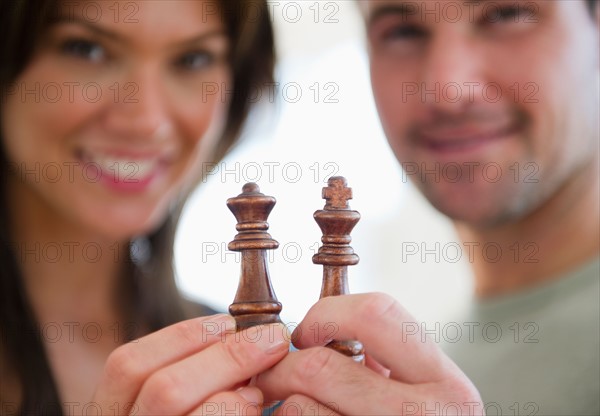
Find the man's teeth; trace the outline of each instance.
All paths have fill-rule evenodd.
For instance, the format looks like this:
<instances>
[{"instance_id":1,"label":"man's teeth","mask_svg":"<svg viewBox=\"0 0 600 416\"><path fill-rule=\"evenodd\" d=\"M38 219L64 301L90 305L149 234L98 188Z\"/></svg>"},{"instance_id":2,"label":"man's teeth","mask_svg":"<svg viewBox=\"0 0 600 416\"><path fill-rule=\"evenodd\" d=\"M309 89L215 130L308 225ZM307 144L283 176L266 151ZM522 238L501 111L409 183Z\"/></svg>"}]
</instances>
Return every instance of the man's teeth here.
<instances>
[{"instance_id":1,"label":"man's teeth","mask_svg":"<svg viewBox=\"0 0 600 416\"><path fill-rule=\"evenodd\" d=\"M117 181L129 181L133 180L137 181L145 179L147 177L155 170L159 163L158 158L148 159L121 159L108 156L93 155L89 155L89 161L98 165L102 171L103 175L107 175L114 178Z\"/></svg>"},{"instance_id":2,"label":"man's teeth","mask_svg":"<svg viewBox=\"0 0 600 416\"><path fill-rule=\"evenodd\" d=\"M473 139L475 140L461 140L463 141L458 140L453 142L443 143L442 146L447 148L454 149L458 149L456 150L468 148L478 144L481 141L477 139Z\"/></svg>"}]
</instances>

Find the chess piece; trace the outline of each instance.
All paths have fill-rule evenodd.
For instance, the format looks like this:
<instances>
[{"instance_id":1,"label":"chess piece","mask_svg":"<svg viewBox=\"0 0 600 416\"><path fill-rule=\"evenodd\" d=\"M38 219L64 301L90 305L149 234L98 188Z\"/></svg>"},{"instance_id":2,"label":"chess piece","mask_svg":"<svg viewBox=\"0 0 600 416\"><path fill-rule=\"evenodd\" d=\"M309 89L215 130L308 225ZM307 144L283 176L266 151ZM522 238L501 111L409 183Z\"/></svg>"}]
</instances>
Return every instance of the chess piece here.
<instances>
[{"instance_id":1,"label":"chess piece","mask_svg":"<svg viewBox=\"0 0 600 416\"><path fill-rule=\"evenodd\" d=\"M351 240L350 233L361 217L357 211L350 210L348 200L352 198L352 189L347 187L346 179L342 177L331 177L328 181L328 186L322 189L322 196L326 201L324 209L315 212L314 217L323 234L321 240L323 244L312 259L313 263L323 265L323 282L320 297L343 295L348 293L347 266L358 264L359 258L349 244ZM364 350L361 342L350 340L341 341L333 340L327 346L343 354L351 357L358 362L364 362Z\"/></svg>"},{"instance_id":2,"label":"chess piece","mask_svg":"<svg viewBox=\"0 0 600 416\"><path fill-rule=\"evenodd\" d=\"M276 203L275 198L262 194L257 184L253 183L248 183L243 186L242 194L227 200L227 205L238 221L236 228L238 233L227 247L233 251L238 251L242 252L241 265L241 272L238 289L233 303L229 306L229 311L236 320L238 331L257 325L282 322L278 316L283 306L278 301L272 288L267 266L265 250L278 248L279 244L267 233L268 227L267 218Z\"/></svg>"}]
</instances>

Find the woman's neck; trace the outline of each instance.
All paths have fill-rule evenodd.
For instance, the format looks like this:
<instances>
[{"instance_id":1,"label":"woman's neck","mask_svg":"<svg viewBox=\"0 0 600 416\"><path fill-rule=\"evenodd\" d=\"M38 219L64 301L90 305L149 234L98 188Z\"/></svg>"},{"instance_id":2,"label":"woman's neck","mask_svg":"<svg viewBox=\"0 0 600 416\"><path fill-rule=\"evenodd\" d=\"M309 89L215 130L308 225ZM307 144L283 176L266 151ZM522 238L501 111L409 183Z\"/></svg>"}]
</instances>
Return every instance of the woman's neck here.
<instances>
[{"instance_id":1,"label":"woman's neck","mask_svg":"<svg viewBox=\"0 0 600 416\"><path fill-rule=\"evenodd\" d=\"M10 178L8 185L8 196L11 243L20 269L27 295L39 322L55 321L60 322L72 321L81 322L115 320L118 314L115 300L125 263L128 259L128 242L111 240L88 229L61 215L50 206L26 184L21 182L16 178Z\"/></svg>"},{"instance_id":2,"label":"woman's neck","mask_svg":"<svg viewBox=\"0 0 600 416\"><path fill-rule=\"evenodd\" d=\"M116 348L127 341L131 329L139 330L141 323L131 326L129 311L125 309L123 299L130 297L125 279L128 270L129 252L129 242L125 240L115 241L64 217L51 207L27 184L12 178L8 181L8 205L11 242L21 274L25 292L37 322L36 335L42 340L63 408L69 403L85 403L92 397L108 356ZM8 376L9 386L2 392L9 394L13 403L19 403L22 397L19 382L11 372Z\"/></svg>"}]
</instances>

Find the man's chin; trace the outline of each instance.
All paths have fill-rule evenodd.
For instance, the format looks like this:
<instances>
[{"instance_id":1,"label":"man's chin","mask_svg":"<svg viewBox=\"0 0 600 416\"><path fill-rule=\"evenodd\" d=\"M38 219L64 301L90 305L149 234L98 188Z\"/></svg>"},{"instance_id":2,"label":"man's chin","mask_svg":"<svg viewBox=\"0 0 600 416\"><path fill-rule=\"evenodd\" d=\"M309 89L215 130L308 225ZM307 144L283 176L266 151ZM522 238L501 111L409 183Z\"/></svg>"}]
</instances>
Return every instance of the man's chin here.
<instances>
[{"instance_id":1,"label":"man's chin","mask_svg":"<svg viewBox=\"0 0 600 416\"><path fill-rule=\"evenodd\" d=\"M442 195L425 192L424 195L434 208L455 222L462 223L471 227L483 229L488 228L493 228L511 222L517 221L520 216L518 210L511 209L508 198L499 198L498 195L489 195L485 193L466 195L458 193L451 195Z\"/></svg>"}]
</instances>

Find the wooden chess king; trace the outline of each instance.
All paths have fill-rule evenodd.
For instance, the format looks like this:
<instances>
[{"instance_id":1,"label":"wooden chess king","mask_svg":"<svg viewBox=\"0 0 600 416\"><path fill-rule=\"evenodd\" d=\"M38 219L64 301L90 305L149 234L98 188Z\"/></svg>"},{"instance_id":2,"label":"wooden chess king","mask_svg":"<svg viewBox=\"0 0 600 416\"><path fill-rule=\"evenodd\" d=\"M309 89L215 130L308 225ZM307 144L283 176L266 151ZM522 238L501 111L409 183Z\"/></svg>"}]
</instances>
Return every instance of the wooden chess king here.
<instances>
[{"instance_id":1,"label":"wooden chess king","mask_svg":"<svg viewBox=\"0 0 600 416\"><path fill-rule=\"evenodd\" d=\"M227 205L237 219L236 229L238 233L228 247L232 251L242 252L241 271L238 288L234 301L229 308L230 313L236 320L238 331L256 325L281 322L279 315L283 306L277 299L271 284L266 261L266 250L278 248L278 243L269 235L267 219L276 202L275 198L262 194L255 183L249 183L243 186L241 195L228 199ZM315 212L314 217L323 234L322 239L323 244L313 258L313 263L323 265L323 282L320 297L343 295L348 293L347 266L358 264L359 258L349 244L351 240L350 233L361 217L357 211L350 210L348 200L352 198L352 193L344 177L331 177L328 182L328 186L322 190L322 196L326 201L325 207ZM327 346L360 362L364 360L363 346L360 342L352 340L333 340Z\"/></svg>"}]
</instances>

